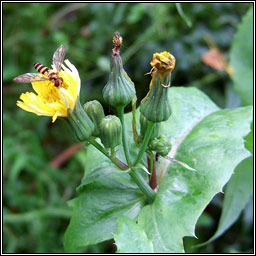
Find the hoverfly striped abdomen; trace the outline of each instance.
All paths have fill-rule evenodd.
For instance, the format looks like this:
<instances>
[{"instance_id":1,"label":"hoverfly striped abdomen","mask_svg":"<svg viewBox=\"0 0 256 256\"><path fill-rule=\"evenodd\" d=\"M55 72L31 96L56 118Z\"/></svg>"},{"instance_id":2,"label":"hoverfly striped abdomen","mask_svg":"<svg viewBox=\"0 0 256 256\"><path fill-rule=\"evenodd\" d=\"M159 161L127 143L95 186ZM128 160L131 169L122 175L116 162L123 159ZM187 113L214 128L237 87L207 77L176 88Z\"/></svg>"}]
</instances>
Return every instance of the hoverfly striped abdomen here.
<instances>
[{"instance_id":1,"label":"hoverfly striped abdomen","mask_svg":"<svg viewBox=\"0 0 256 256\"><path fill-rule=\"evenodd\" d=\"M63 82L63 80L60 76L59 78L58 72L55 72L51 70L47 67L43 65L38 63L33 63L34 67L37 71L43 75L46 75L51 82L53 82L55 87L59 87Z\"/></svg>"},{"instance_id":2,"label":"hoverfly striped abdomen","mask_svg":"<svg viewBox=\"0 0 256 256\"><path fill-rule=\"evenodd\" d=\"M43 65L38 63L35 63L33 64L35 69L40 73L43 74L43 75L48 73L49 72L49 68Z\"/></svg>"},{"instance_id":3,"label":"hoverfly striped abdomen","mask_svg":"<svg viewBox=\"0 0 256 256\"><path fill-rule=\"evenodd\" d=\"M53 57L53 64L55 67L54 71L45 66L39 63L35 63L33 64L34 68L41 74L35 73L26 73L14 78L14 82L19 83L29 83L41 81L49 81L53 83L55 87L58 87L62 85L64 81L63 82L63 78L59 76L59 71L60 73L62 63L63 63L66 51L65 47L66 46L62 45L54 52Z\"/></svg>"}]
</instances>

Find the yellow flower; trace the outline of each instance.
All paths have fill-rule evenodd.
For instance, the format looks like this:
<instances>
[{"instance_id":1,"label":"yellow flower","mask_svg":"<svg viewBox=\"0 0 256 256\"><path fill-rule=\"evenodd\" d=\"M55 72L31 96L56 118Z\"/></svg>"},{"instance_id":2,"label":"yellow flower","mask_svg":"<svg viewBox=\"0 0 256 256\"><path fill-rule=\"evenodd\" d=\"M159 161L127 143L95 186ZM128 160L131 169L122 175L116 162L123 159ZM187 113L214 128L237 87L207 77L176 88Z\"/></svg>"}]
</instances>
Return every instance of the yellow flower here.
<instances>
[{"instance_id":1,"label":"yellow flower","mask_svg":"<svg viewBox=\"0 0 256 256\"><path fill-rule=\"evenodd\" d=\"M73 64L71 64L69 60L64 60L66 66L62 65L62 69L59 73L59 75L63 80L63 84L56 88L53 83L49 81L40 81L32 82L33 89L37 94L30 92L22 93L20 97L21 101L17 101L17 105L21 108L29 112L35 113L40 116L51 116L54 123L57 117L68 117L68 110L74 110L76 102L79 98L80 89L81 83L79 75L77 70ZM53 65L53 71L55 68Z\"/></svg>"}]
</instances>

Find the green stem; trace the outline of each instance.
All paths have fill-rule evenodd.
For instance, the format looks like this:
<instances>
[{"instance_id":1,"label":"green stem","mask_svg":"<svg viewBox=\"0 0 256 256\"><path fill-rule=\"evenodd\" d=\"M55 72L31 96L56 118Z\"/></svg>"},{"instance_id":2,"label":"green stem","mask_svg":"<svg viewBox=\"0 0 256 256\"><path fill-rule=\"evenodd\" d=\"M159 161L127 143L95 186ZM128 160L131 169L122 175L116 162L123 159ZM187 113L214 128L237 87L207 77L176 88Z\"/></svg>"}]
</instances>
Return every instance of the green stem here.
<instances>
[{"instance_id":1,"label":"green stem","mask_svg":"<svg viewBox=\"0 0 256 256\"><path fill-rule=\"evenodd\" d=\"M124 120L124 107L118 107L117 109L118 115L120 119L122 126L122 138L124 151L127 163L128 163L128 166L131 166L131 158L128 146L127 135L126 128Z\"/></svg>"},{"instance_id":2,"label":"green stem","mask_svg":"<svg viewBox=\"0 0 256 256\"><path fill-rule=\"evenodd\" d=\"M146 197L149 204L153 203L155 195L155 193L150 187L147 183L139 173L137 170L138 168L131 167L131 171L128 172L129 174L140 189L144 194Z\"/></svg>"},{"instance_id":3,"label":"green stem","mask_svg":"<svg viewBox=\"0 0 256 256\"><path fill-rule=\"evenodd\" d=\"M128 173L132 178L146 197L148 202L151 203L152 203L154 199L155 193L150 187L140 174L139 174L135 168L132 168ZM116 158L111 156L109 156L108 152L92 137L91 137L87 140L106 156L116 165L121 169L126 170L128 169L128 166Z\"/></svg>"},{"instance_id":4,"label":"green stem","mask_svg":"<svg viewBox=\"0 0 256 256\"><path fill-rule=\"evenodd\" d=\"M114 157L115 157L115 152L116 154L115 149L116 148L111 148L111 156Z\"/></svg>"},{"instance_id":5,"label":"green stem","mask_svg":"<svg viewBox=\"0 0 256 256\"><path fill-rule=\"evenodd\" d=\"M127 170L128 168L128 166L116 158L112 156L110 156L108 152L107 152L105 148L104 148L92 137L91 136L88 140L88 142L89 142L100 151L107 157L117 166L121 169L123 170Z\"/></svg>"},{"instance_id":6,"label":"green stem","mask_svg":"<svg viewBox=\"0 0 256 256\"><path fill-rule=\"evenodd\" d=\"M140 150L136 159L134 163L134 166L136 166L141 160L146 149L150 138L153 130L154 126L155 123L154 123L150 121L148 121L147 129L141 146Z\"/></svg>"},{"instance_id":7,"label":"green stem","mask_svg":"<svg viewBox=\"0 0 256 256\"><path fill-rule=\"evenodd\" d=\"M137 146L138 148L139 146L138 137L138 133L136 127L136 105L137 99L136 95L135 95L132 101L132 120L133 136L134 140Z\"/></svg>"},{"instance_id":8,"label":"green stem","mask_svg":"<svg viewBox=\"0 0 256 256\"><path fill-rule=\"evenodd\" d=\"M149 151L146 151L148 155L149 159L149 171L152 176L154 161L154 155L151 151L147 150Z\"/></svg>"}]
</instances>

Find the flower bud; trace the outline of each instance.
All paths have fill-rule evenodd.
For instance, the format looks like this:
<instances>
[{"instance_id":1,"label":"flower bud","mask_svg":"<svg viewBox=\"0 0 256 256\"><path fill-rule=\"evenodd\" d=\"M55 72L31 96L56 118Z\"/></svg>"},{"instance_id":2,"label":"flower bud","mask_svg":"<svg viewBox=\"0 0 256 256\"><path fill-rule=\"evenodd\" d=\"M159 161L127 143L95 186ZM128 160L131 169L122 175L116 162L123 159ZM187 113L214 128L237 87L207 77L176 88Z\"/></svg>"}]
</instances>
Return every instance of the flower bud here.
<instances>
[{"instance_id":1,"label":"flower bud","mask_svg":"<svg viewBox=\"0 0 256 256\"><path fill-rule=\"evenodd\" d=\"M148 121L141 113L140 115L140 140L143 139L143 138L145 134L147 129ZM152 139L158 137L160 132L160 123L156 123L154 126L150 139Z\"/></svg>"},{"instance_id":2,"label":"flower bud","mask_svg":"<svg viewBox=\"0 0 256 256\"><path fill-rule=\"evenodd\" d=\"M160 135L160 136L151 140L149 144L149 149L158 153L162 156L167 156L171 149L171 145L170 143L164 135Z\"/></svg>"},{"instance_id":3,"label":"flower bud","mask_svg":"<svg viewBox=\"0 0 256 256\"><path fill-rule=\"evenodd\" d=\"M119 49L121 45L122 41L119 33L116 33L113 40L114 44L113 52L111 62L111 71L110 75L109 80L103 89L103 97L105 101L109 104L114 107L124 107L131 102L135 95L135 88L133 83L123 68L122 60L119 54Z\"/></svg>"},{"instance_id":4,"label":"flower bud","mask_svg":"<svg viewBox=\"0 0 256 256\"><path fill-rule=\"evenodd\" d=\"M101 120L100 125L101 141L106 148L113 148L121 144L121 138L122 130L122 126L119 118L113 115L108 115Z\"/></svg>"},{"instance_id":5,"label":"flower bud","mask_svg":"<svg viewBox=\"0 0 256 256\"><path fill-rule=\"evenodd\" d=\"M82 107L79 100L77 100L75 106L74 110L69 109L68 112L68 116L66 119L69 125L74 133L76 138L80 141L83 141L89 138L92 134L94 130L94 125L93 123L87 114Z\"/></svg>"},{"instance_id":6,"label":"flower bud","mask_svg":"<svg viewBox=\"0 0 256 256\"><path fill-rule=\"evenodd\" d=\"M99 101L95 100L87 102L83 105L85 111L90 118L94 124L94 130L92 134L94 136L98 137L100 136L100 132L99 127L101 121L104 116L105 116L103 108Z\"/></svg>"},{"instance_id":7,"label":"flower bud","mask_svg":"<svg viewBox=\"0 0 256 256\"><path fill-rule=\"evenodd\" d=\"M157 53L153 55L153 59L150 63L152 67L152 79L150 85L150 89L146 97L142 100L141 104L140 111L145 117L148 120L155 123L165 121L170 117L171 113L171 108L170 103L168 97L168 89L171 83L171 72L174 68L175 64L175 59L169 52L163 52L159 54Z\"/></svg>"}]
</instances>

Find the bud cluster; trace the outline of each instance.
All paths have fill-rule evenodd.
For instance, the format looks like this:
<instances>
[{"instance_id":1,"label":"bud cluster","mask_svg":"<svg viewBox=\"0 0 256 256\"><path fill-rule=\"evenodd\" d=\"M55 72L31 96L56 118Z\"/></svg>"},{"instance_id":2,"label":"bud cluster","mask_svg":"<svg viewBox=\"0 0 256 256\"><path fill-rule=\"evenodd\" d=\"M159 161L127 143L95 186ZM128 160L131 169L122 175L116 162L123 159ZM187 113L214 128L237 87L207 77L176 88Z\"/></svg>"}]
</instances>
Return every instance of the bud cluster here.
<instances>
[{"instance_id":1,"label":"bud cluster","mask_svg":"<svg viewBox=\"0 0 256 256\"><path fill-rule=\"evenodd\" d=\"M84 110L85 114L89 120L88 124L90 124L85 136L78 133L80 139L87 138L91 136L99 137L105 148L113 148L121 144L123 138L124 149L128 164L131 162L129 154L128 144L126 138L123 116L124 107L130 103L136 97L136 93L134 84L129 77L123 67L122 60L120 54L120 50L123 40L119 33L116 32L113 39L113 46L111 60L111 69L109 79L102 91L104 100L111 106L117 109L119 118L113 115L105 116L102 105L97 100L89 101L84 104ZM153 76L149 87L149 91L145 98L141 101L140 112L140 134L136 142L138 146L144 147L142 151L147 149L153 152L156 152L165 157L172 148L165 136L161 135L160 125L170 117L171 113L171 108L168 96L168 89L171 84L171 71L174 69L176 60L169 52L164 51L160 53L155 53L150 64L152 68L150 74Z\"/></svg>"},{"instance_id":2,"label":"bud cluster","mask_svg":"<svg viewBox=\"0 0 256 256\"><path fill-rule=\"evenodd\" d=\"M171 150L171 145L170 143L164 135L160 135L160 136L153 139L149 142L149 149L156 152L160 155L163 156L167 156L167 155Z\"/></svg>"}]
</instances>

